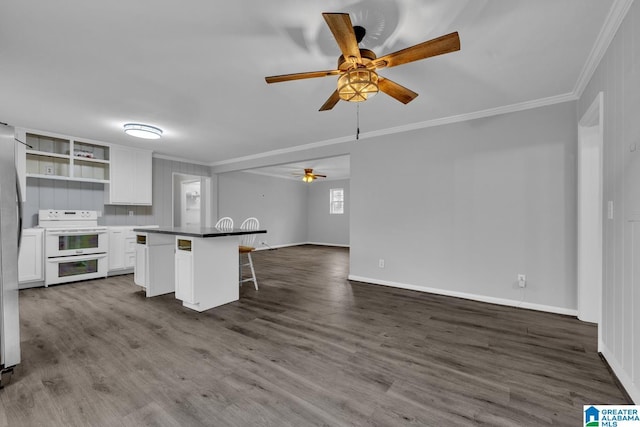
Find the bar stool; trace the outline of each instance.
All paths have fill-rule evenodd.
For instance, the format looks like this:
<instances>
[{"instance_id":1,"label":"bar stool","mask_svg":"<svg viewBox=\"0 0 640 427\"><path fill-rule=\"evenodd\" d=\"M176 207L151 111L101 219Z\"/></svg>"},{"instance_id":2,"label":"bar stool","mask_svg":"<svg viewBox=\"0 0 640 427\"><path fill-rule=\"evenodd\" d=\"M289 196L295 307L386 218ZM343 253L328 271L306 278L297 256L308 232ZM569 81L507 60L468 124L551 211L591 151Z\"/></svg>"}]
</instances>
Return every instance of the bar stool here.
<instances>
[{"instance_id":1,"label":"bar stool","mask_svg":"<svg viewBox=\"0 0 640 427\"><path fill-rule=\"evenodd\" d=\"M234 223L232 218L228 217L221 217L217 222L215 226L215 228L222 230L232 230L233 228Z\"/></svg>"},{"instance_id":2,"label":"bar stool","mask_svg":"<svg viewBox=\"0 0 640 427\"><path fill-rule=\"evenodd\" d=\"M255 271L252 260L251 254L255 249L254 244L256 236L255 234L249 234L247 235L243 235L241 239L241 243L239 247L240 267L240 285L245 282L249 281L253 281L256 290L258 290L258 286L256 278ZM258 230L259 226L259 222L257 218L251 217L244 220L240 227L243 230ZM250 266L252 277L245 279L242 278L242 267L247 265ZM248 262L246 263L242 263L242 255L247 254Z\"/></svg>"}]
</instances>

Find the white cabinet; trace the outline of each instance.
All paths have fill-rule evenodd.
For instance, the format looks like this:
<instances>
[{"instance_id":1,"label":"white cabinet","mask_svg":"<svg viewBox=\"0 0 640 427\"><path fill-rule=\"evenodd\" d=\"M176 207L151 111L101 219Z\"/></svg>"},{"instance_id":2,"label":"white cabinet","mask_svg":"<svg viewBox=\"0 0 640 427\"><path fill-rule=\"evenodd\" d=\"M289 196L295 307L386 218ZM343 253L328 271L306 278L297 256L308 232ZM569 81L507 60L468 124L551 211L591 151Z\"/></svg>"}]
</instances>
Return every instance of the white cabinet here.
<instances>
[{"instance_id":1,"label":"white cabinet","mask_svg":"<svg viewBox=\"0 0 640 427\"><path fill-rule=\"evenodd\" d=\"M124 249L124 265L126 269L130 269L135 267L136 253L136 235L131 228L125 236Z\"/></svg>"},{"instance_id":2,"label":"white cabinet","mask_svg":"<svg viewBox=\"0 0 640 427\"><path fill-rule=\"evenodd\" d=\"M192 304L197 304L194 300L193 266L193 256L191 251L192 247L192 240L181 238L177 238L177 248L175 256L175 298L181 300L185 303Z\"/></svg>"},{"instance_id":3,"label":"white cabinet","mask_svg":"<svg viewBox=\"0 0 640 427\"><path fill-rule=\"evenodd\" d=\"M183 306L201 312L233 301L237 301L239 297L238 268L238 247L239 241L237 236L203 237L197 237L177 235L175 239L175 297L183 302Z\"/></svg>"},{"instance_id":4,"label":"white cabinet","mask_svg":"<svg viewBox=\"0 0 640 427\"><path fill-rule=\"evenodd\" d=\"M166 234L141 232L139 230L136 234L135 252L136 254L135 260L134 283L145 288L146 296L149 297L175 292L174 275L174 236Z\"/></svg>"},{"instance_id":5,"label":"white cabinet","mask_svg":"<svg viewBox=\"0 0 640 427\"><path fill-rule=\"evenodd\" d=\"M119 227L109 227L108 233L109 237L108 266L109 274L119 274L130 273L135 264L135 234L133 231L134 226L123 226Z\"/></svg>"},{"instance_id":6,"label":"white cabinet","mask_svg":"<svg viewBox=\"0 0 640 427\"><path fill-rule=\"evenodd\" d=\"M134 283L146 289L148 285L148 275L147 270L148 258L148 248L146 245L146 235L142 235L145 237L140 241L140 243L136 245L135 256ZM139 239L142 239L140 236Z\"/></svg>"},{"instance_id":7,"label":"white cabinet","mask_svg":"<svg viewBox=\"0 0 640 427\"><path fill-rule=\"evenodd\" d=\"M27 177L108 183L110 170L110 149L108 144L93 141L81 140L66 136L27 131L20 129L16 131L16 137L28 145L25 150L21 151L25 156L24 175ZM20 164L19 173L22 167Z\"/></svg>"},{"instance_id":8,"label":"white cabinet","mask_svg":"<svg viewBox=\"0 0 640 427\"><path fill-rule=\"evenodd\" d=\"M44 229L23 229L21 245L19 255L19 264L18 268L20 288L31 287L28 285L23 287L22 283L27 283L44 281L44 272L43 268L44 256L44 248L43 243L44 233Z\"/></svg>"},{"instance_id":9,"label":"white cabinet","mask_svg":"<svg viewBox=\"0 0 640 427\"><path fill-rule=\"evenodd\" d=\"M152 153L149 151L112 146L110 154L110 179L109 183L105 185L105 204L142 205L152 205Z\"/></svg>"}]
</instances>

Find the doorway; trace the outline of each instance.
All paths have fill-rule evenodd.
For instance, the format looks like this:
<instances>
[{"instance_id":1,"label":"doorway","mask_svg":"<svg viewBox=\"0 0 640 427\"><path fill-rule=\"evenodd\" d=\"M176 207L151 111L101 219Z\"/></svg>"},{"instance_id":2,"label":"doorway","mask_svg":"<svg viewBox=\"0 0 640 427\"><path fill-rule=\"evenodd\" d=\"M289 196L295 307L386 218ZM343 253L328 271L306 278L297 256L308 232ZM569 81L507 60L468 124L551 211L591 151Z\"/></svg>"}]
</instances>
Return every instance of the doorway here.
<instances>
[{"instance_id":1,"label":"doorway","mask_svg":"<svg viewBox=\"0 0 640 427\"><path fill-rule=\"evenodd\" d=\"M173 175L173 191L172 202L173 208L173 227L188 227L195 228L211 226L211 178L209 177L175 173Z\"/></svg>"},{"instance_id":2,"label":"doorway","mask_svg":"<svg viewBox=\"0 0 640 427\"><path fill-rule=\"evenodd\" d=\"M578 220L577 243L578 319L585 321L601 324L603 258L603 103L603 93L600 92L590 107L580 120L578 124L578 197L577 216ZM601 332L598 326L599 344L601 341Z\"/></svg>"}]
</instances>

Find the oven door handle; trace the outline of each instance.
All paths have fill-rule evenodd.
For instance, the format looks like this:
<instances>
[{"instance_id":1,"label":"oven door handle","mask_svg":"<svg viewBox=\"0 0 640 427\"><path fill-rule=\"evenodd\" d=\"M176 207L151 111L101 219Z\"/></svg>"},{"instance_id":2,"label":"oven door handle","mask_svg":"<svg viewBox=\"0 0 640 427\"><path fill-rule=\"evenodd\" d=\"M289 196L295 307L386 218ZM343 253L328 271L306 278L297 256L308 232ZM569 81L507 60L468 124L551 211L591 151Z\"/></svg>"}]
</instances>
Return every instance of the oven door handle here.
<instances>
[{"instance_id":1,"label":"oven door handle","mask_svg":"<svg viewBox=\"0 0 640 427\"><path fill-rule=\"evenodd\" d=\"M106 234L108 230L90 230L84 229L86 230L77 230L55 231L47 231L47 234L52 236L71 235L95 234Z\"/></svg>"},{"instance_id":2,"label":"oven door handle","mask_svg":"<svg viewBox=\"0 0 640 427\"><path fill-rule=\"evenodd\" d=\"M47 262L54 263L72 262L77 261L83 261L99 259L106 258L107 254L105 253L101 253L97 254L90 254L74 256L55 257L47 259Z\"/></svg>"}]
</instances>

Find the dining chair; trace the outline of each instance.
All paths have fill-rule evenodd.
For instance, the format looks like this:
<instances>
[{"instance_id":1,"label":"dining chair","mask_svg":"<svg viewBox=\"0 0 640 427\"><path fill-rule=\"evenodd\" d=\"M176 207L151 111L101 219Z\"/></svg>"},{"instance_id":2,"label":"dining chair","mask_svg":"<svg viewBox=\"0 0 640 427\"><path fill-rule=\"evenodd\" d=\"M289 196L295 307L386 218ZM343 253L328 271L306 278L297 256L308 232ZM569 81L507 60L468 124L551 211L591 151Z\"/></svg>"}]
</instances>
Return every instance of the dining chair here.
<instances>
[{"instance_id":1,"label":"dining chair","mask_svg":"<svg viewBox=\"0 0 640 427\"><path fill-rule=\"evenodd\" d=\"M215 226L215 228L223 230L229 230L233 229L234 223L232 218L228 217L221 217L217 222Z\"/></svg>"},{"instance_id":2,"label":"dining chair","mask_svg":"<svg viewBox=\"0 0 640 427\"><path fill-rule=\"evenodd\" d=\"M256 278L254 266L252 261L251 252L255 251L254 243L256 238L256 234L249 234L241 236L241 242L239 247L240 267L240 285L245 282L249 281L253 281L256 290L258 290L258 286ZM257 218L251 217L244 220L239 229L246 230L258 230L259 226L259 222ZM249 278L243 279L242 272L242 267L247 265L250 266L251 272L251 277ZM247 255L248 261L249 262L243 263L242 258L243 253Z\"/></svg>"}]
</instances>

